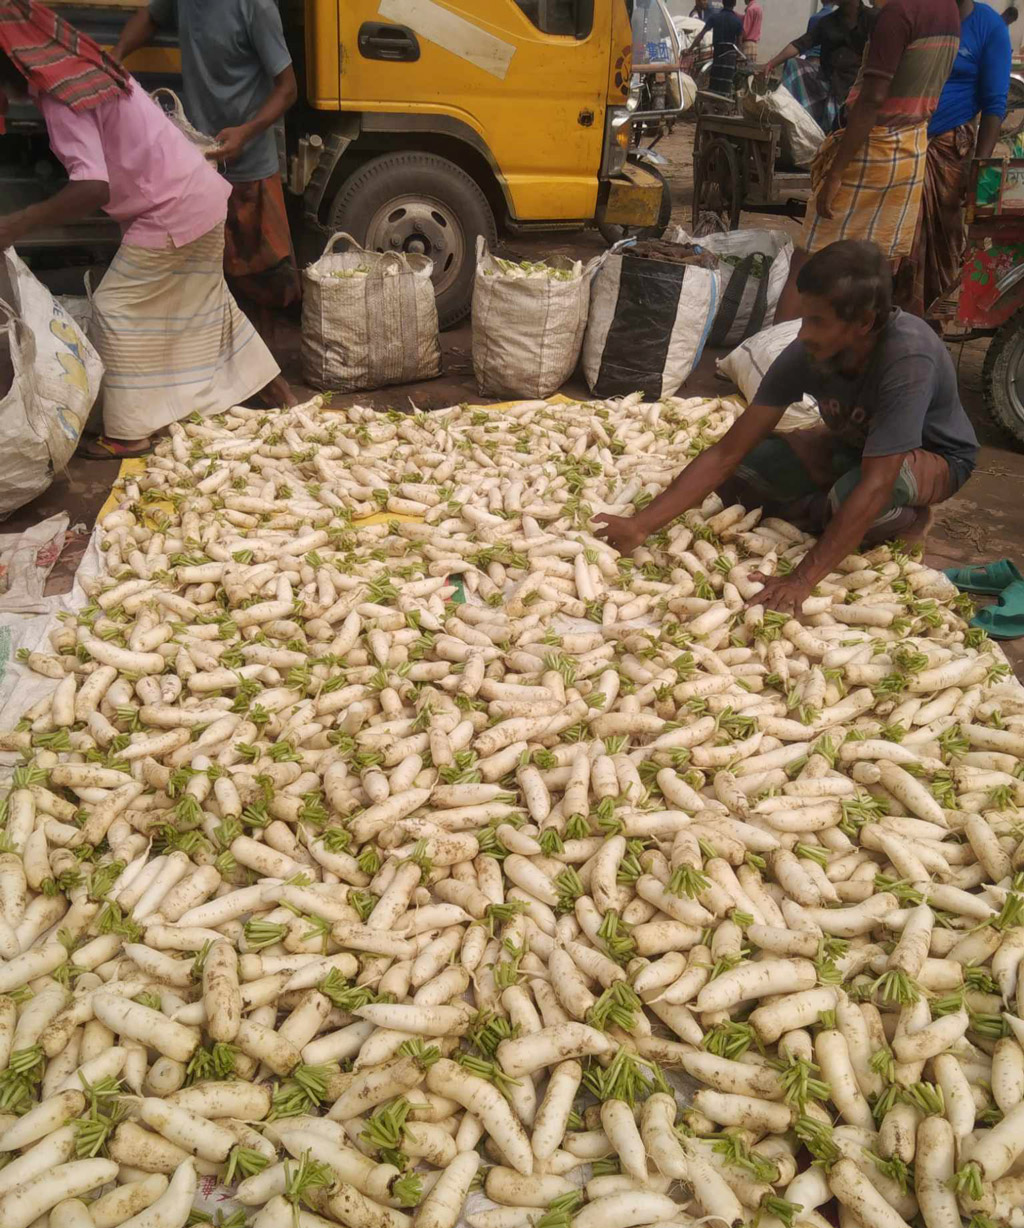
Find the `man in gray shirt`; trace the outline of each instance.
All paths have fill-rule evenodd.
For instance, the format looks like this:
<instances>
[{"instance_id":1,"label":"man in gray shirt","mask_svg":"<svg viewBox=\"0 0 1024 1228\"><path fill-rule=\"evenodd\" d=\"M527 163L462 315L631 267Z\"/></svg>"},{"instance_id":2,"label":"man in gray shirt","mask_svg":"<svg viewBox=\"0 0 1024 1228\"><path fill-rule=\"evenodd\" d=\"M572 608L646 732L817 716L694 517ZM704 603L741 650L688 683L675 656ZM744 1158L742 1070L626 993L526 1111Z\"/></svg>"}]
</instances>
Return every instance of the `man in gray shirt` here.
<instances>
[{"instance_id":1,"label":"man in gray shirt","mask_svg":"<svg viewBox=\"0 0 1024 1228\"><path fill-rule=\"evenodd\" d=\"M797 278L803 319L799 339L786 349L768 371L752 403L720 441L694 460L659 497L630 519L600 514L599 532L623 553L630 553L648 537L717 490L727 504L740 503L789 520L821 537L790 576L769 578L755 601L780 612L798 613L816 584L863 543L921 534L928 523L928 508L951 497L970 476L978 455L977 440L959 398L955 368L943 342L922 320L892 308L892 281L888 263L874 243L846 239L822 249L807 262ZM787 407L807 393L817 400L823 425L786 434L773 433Z\"/></svg>"},{"instance_id":2,"label":"man in gray shirt","mask_svg":"<svg viewBox=\"0 0 1024 1228\"><path fill-rule=\"evenodd\" d=\"M267 342L272 341L274 309L284 309L300 298L300 284L286 211L274 127L297 98L297 83L275 0L149 0L149 7L138 10L126 25L112 54L121 60L149 42L160 28L177 31L181 47L184 108L193 127L218 140L215 156L232 187L225 233L225 274L231 290ZM297 399L281 376L266 394L280 404L293 405Z\"/></svg>"}]
</instances>

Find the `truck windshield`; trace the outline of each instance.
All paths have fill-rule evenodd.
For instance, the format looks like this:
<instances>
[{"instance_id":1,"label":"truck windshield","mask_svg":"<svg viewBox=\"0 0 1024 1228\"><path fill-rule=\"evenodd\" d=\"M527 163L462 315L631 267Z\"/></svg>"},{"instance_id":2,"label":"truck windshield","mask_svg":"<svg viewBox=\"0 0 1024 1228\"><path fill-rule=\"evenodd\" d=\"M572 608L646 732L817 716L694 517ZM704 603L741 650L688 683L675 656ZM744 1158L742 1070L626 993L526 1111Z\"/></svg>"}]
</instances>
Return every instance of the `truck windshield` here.
<instances>
[{"instance_id":1,"label":"truck windshield","mask_svg":"<svg viewBox=\"0 0 1024 1228\"><path fill-rule=\"evenodd\" d=\"M635 0L632 17L633 49L633 60L634 64L665 63L678 59L677 40L675 29L662 0Z\"/></svg>"}]
</instances>

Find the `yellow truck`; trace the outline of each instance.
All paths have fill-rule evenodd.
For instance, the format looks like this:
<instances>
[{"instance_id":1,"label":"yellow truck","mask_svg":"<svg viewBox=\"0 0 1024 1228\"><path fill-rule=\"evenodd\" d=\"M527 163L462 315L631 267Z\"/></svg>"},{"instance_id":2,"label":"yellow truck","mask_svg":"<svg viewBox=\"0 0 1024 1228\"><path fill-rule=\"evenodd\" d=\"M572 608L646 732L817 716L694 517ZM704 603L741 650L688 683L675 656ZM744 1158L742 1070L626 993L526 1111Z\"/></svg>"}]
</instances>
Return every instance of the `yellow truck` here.
<instances>
[{"instance_id":1,"label":"yellow truck","mask_svg":"<svg viewBox=\"0 0 1024 1228\"><path fill-rule=\"evenodd\" d=\"M288 115L282 160L287 186L302 201L295 214L321 235L344 230L369 249L417 252L432 258L441 325L456 323L470 308L476 235L495 241L499 231L570 229L596 224L643 228L657 223L665 205L663 180L628 157L631 142L632 0L284 0L281 10L300 81L301 103ZM59 184L37 116L13 115L0 168L10 202L19 203ZM136 0L57 4L66 18L110 46ZM128 65L146 86L173 85L181 64L173 37L164 36L131 58ZM82 240L78 232L42 237L50 245Z\"/></svg>"}]
</instances>

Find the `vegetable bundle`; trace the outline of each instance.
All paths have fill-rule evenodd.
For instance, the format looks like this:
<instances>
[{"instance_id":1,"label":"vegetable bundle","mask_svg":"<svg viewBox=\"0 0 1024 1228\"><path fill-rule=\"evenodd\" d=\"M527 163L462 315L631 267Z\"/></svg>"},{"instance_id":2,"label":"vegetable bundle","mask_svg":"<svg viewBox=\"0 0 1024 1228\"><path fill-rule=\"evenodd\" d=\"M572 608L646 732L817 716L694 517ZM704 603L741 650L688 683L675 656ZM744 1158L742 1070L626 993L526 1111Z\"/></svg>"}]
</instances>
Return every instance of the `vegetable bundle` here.
<instances>
[{"instance_id":1,"label":"vegetable bundle","mask_svg":"<svg viewBox=\"0 0 1024 1228\"><path fill-rule=\"evenodd\" d=\"M22 757L5 804L0 896L0 1216L4 1228L184 1228L202 1175L235 1188L231 1228L456 1228L684 1226L700 1216L773 1228L908 1224L1011 1223L1024 1193L1024 896L1018 807L1024 799L1024 695L994 647L964 625L950 584L894 545L847 559L807 602L802 624L757 606L753 573L791 569L810 541L790 525L711 500L624 560L589 531L591 514L640 507L730 424L736 409L716 401L522 406L497 417L465 408L427 418L308 406L273 414L244 409L175 427L103 525L106 571L86 607L26 662L57 685L1 742ZM665 1074L699 1088L681 1111ZM463 1212L481 1182L491 1209Z\"/></svg>"}]
</instances>

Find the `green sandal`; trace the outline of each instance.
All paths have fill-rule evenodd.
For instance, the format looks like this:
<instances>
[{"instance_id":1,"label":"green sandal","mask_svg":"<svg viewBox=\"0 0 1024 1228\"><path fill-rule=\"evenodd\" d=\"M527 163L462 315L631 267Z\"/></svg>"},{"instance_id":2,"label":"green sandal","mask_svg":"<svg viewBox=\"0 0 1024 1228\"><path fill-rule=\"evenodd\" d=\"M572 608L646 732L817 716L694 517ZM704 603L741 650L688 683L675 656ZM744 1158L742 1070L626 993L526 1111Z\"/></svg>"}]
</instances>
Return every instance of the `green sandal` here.
<instances>
[{"instance_id":1,"label":"green sandal","mask_svg":"<svg viewBox=\"0 0 1024 1228\"><path fill-rule=\"evenodd\" d=\"M1024 580L1016 566L1007 558L992 563L971 567L945 569L944 573L961 591L995 595L1000 594L1012 584Z\"/></svg>"},{"instance_id":2,"label":"green sandal","mask_svg":"<svg viewBox=\"0 0 1024 1228\"><path fill-rule=\"evenodd\" d=\"M996 604L986 607L979 611L971 621L971 626L984 630L991 639L1006 640L1024 637L1024 581L1018 580L1010 584L999 596Z\"/></svg>"}]
</instances>

